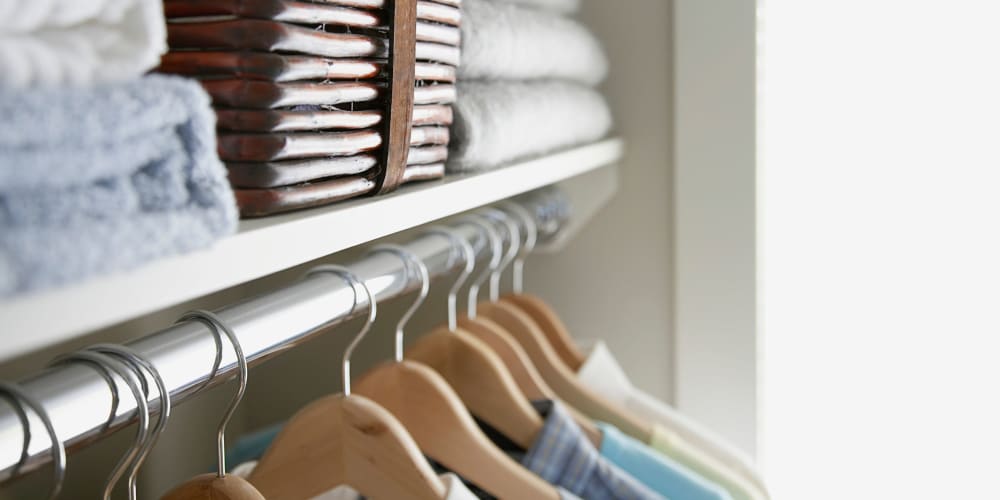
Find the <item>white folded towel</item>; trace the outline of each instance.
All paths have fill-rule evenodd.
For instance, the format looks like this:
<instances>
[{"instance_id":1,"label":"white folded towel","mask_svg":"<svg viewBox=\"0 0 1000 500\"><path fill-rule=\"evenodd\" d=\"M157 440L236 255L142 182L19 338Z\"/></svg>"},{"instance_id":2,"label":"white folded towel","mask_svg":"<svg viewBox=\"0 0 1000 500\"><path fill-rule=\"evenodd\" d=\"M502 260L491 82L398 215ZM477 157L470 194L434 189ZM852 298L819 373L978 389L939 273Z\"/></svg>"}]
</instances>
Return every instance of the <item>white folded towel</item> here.
<instances>
[{"instance_id":1,"label":"white folded towel","mask_svg":"<svg viewBox=\"0 0 1000 500\"><path fill-rule=\"evenodd\" d=\"M547 10L566 14L577 12L580 6L580 0L489 0L495 3L504 3L519 4L535 8Z\"/></svg>"},{"instance_id":2,"label":"white folded towel","mask_svg":"<svg viewBox=\"0 0 1000 500\"><path fill-rule=\"evenodd\" d=\"M566 79L592 85L601 82L608 72L608 61L599 42L587 28L575 20L553 13L492 0L463 0L462 62L458 69L459 77L467 79Z\"/></svg>"},{"instance_id":3,"label":"white folded towel","mask_svg":"<svg viewBox=\"0 0 1000 500\"><path fill-rule=\"evenodd\" d=\"M162 0L0 0L0 86L23 88L39 85L86 85L101 82L121 81L137 77L156 66L167 47Z\"/></svg>"},{"instance_id":4,"label":"white folded towel","mask_svg":"<svg viewBox=\"0 0 1000 500\"><path fill-rule=\"evenodd\" d=\"M455 120L451 129L451 150L447 167L450 172L490 169L525 157L538 155L575 145L595 141L607 135L612 125L611 113L603 97L595 90L585 86L564 81L503 82L465 81L459 83L457 101L454 106Z\"/></svg>"}]
</instances>

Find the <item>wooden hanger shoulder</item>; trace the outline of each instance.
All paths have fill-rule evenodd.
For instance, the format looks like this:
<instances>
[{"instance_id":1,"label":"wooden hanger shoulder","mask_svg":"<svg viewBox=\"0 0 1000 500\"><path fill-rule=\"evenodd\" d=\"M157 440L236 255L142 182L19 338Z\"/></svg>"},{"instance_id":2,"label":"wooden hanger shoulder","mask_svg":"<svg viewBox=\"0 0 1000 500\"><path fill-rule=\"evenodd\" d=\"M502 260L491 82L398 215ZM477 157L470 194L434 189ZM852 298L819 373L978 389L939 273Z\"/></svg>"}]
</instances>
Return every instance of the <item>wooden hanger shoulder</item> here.
<instances>
[{"instance_id":1,"label":"wooden hanger shoulder","mask_svg":"<svg viewBox=\"0 0 1000 500\"><path fill-rule=\"evenodd\" d=\"M481 316L474 319L464 317L459 319L458 326L481 340L500 357L525 395L532 400L558 400L557 396L540 375L525 351L509 333L492 320ZM601 434L594 422L567 403L564 406L595 448L600 446Z\"/></svg>"},{"instance_id":2,"label":"wooden hanger shoulder","mask_svg":"<svg viewBox=\"0 0 1000 500\"><path fill-rule=\"evenodd\" d=\"M480 340L496 353L506 366L523 393L531 400L550 399L555 398L555 394L543 379L531 362L527 354L511 335L490 319L483 317L472 319L463 317L458 320L458 327L468 332Z\"/></svg>"},{"instance_id":3,"label":"wooden hanger shoulder","mask_svg":"<svg viewBox=\"0 0 1000 500\"><path fill-rule=\"evenodd\" d=\"M559 357L537 324L524 312L508 303L502 301L494 303L482 303L478 306L479 314L490 318L512 334L525 350L544 379L562 400L593 419L607 422L619 428L627 434L644 442L649 442L652 435L652 425L602 397L580 383L575 374Z\"/></svg>"},{"instance_id":4,"label":"wooden hanger shoulder","mask_svg":"<svg viewBox=\"0 0 1000 500\"><path fill-rule=\"evenodd\" d=\"M452 332L444 328L439 328L417 340L406 352L406 357L420 362L434 369L448 382L471 413L477 416L524 449L530 448L543 426L543 421L518 386L502 361L487 345L469 333L462 330Z\"/></svg>"},{"instance_id":5,"label":"wooden hanger shoulder","mask_svg":"<svg viewBox=\"0 0 1000 500\"><path fill-rule=\"evenodd\" d=\"M446 495L446 487L435 474L404 427L390 412L364 397L356 396L331 395L316 400L299 411L286 425L263 456L249 477L250 482L269 500L294 499L308 499L342 485L349 485L367 497L375 499L411 498L440 499Z\"/></svg>"},{"instance_id":6,"label":"wooden hanger shoulder","mask_svg":"<svg viewBox=\"0 0 1000 500\"><path fill-rule=\"evenodd\" d=\"M522 293L505 295L500 300L513 304L530 316L538 325L558 355L572 371L577 372L586 360L586 357L575 344L565 325L554 310L546 303L536 296Z\"/></svg>"},{"instance_id":7,"label":"wooden hanger shoulder","mask_svg":"<svg viewBox=\"0 0 1000 500\"><path fill-rule=\"evenodd\" d=\"M250 483L245 479L241 477L230 475L220 478L216 473L207 473L195 477L165 494L160 500L265 500L264 496Z\"/></svg>"},{"instance_id":8,"label":"wooden hanger shoulder","mask_svg":"<svg viewBox=\"0 0 1000 500\"><path fill-rule=\"evenodd\" d=\"M557 500L559 495L556 489L529 471L498 449L478 427L448 383L431 368L412 361L383 364L366 373L355 385L355 390L377 402L395 415L406 426L424 454L498 498L532 498Z\"/></svg>"}]
</instances>

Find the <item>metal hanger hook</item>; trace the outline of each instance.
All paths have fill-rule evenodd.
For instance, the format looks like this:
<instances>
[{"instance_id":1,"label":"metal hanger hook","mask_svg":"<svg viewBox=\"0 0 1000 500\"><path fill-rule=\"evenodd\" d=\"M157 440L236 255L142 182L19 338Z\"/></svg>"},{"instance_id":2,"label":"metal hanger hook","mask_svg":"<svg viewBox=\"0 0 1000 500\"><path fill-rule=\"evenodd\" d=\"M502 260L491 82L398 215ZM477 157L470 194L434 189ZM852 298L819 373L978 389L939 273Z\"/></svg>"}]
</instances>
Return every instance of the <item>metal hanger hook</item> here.
<instances>
[{"instance_id":1,"label":"metal hanger hook","mask_svg":"<svg viewBox=\"0 0 1000 500\"><path fill-rule=\"evenodd\" d=\"M388 252L397 255L403 262L407 276L412 265L416 270L420 281L420 288L419 295L406 311L397 324L395 334L395 359L398 363L403 360L403 350L404 328L410 319L424 302L429 292L429 272L424 262L412 252L398 245L385 244L375 246L369 251L369 255L380 252Z\"/></svg>"},{"instance_id":2,"label":"metal hanger hook","mask_svg":"<svg viewBox=\"0 0 1000 500\"><path fill-rule=\"evenodd\" d=\"M150 433L140 449L139 453L131 465L128 480L130 491L136 489L138 473L169 420L172 407L171 397L163 378L153 364L133 350L125 346L112 344L98 344L85 349L88 351L98 352L107 355L116 356L129 365L141 380L145 380L144 370L150 374L156 386L160 401L160 412L155 426L151 429ZM148 406L148 389L144 389L144 393L147 397Z\"/></svg>"},{"instance_id":3,"label":"metal hanger hook","mask_svg":"<svg viewBox=\"0 0 1000 500\"><path fill-rule=\"evenodd\" d=\"M56 358L54 364L74 362L83 362L97 367L101 370L110 370L123 379L128 387L136 403L136 409L139 421L137 427L136 436L131 446L116 465L106 483L102 496L103 500L109 500L113 489L126 470L130 470L136 462L150 436L149 420L150 416L147 398L147 394L139 380L141 377L136 367L101 352L82 350ZM130 500L136 500L135 482L129 484L128 493ZM112 382L111 391L117 392L117 382Z\"/></svg>"},{"instance_id":4,"label":"metal hanger hook","mask_svg":"<svg viewBox=\"0 0 1000 500\"><path fill-rule=\"evenodd\" d=\"M490 298L491 302L496 302L499 298L500 279L504 270L513 262L518 255L521 246L520 237L520 231L516 223L511 216L499 209L490 207L482 210L487 216L500 222L507 230L510 240L510 244L506 253L505 253L502 261L497 268L493 270L490 276Z\"/></svg>"},{"instance_id":5,"label":"metal hanger hook","mask_svg":"<svg viewBox=\"0 0 1000 500\"><path fill-rule=\"evenodd\" d=\"M357 346L371 328L377 316L377 305L373 295L365 282L360 279L347 268L343 266L332 264L318 266L306 274L330 273L335 274L347 282L351 287L354 293L354 301L351 312L358 304L359 296L357 292L358 287L362 288L366 296L368 307L368 316L364 325L361 330L352 340L345 350L342 359L343 394L348 397L351 393L350 358Z\"/></svg>"},{"instance_id":6,"label":"metal hanger hook","mask_svg":"<svg viewBox=\"0 0 1000 500\"><path fill-rule=\"evenodd\" d=\"M457 328L457 294L461 287L472 273L475 267L475 252L471 244L465 239L458 235L458 232L452 228L444 226L434 226L425 231L425 234L434 234L443 236L449 239L453 248L461 250L464 266L462 271L449 290L448 297L448 325L449 331L455 332Z\"/></svg>"},{"instance_id":7,"label":"metal hanger hook","mask_svg":"<svg viewBox=\"0 0 1000 500\"><path fill-rule=\"evenodd\" d=\"M17 385L9 382L0 382L0 396L8 400L15 409L22 424L24 436L22 447L21 458L18 463L17 468L21 467L28 456L31 437L31 430L30 423L23 407L29 407L41 421L48 434L53 465L53 484L48 497L51 500L56 498L61 491L65 479L66 463L66 452L64 443L60 440L50 417L43 406L34 398L29 395Z\"/></svg>"},{"instance_id":8,"label":"metal hanger hook","mask_svg":"<svg viewBox=\"0 0 1000 500\"><path fill-rule=\"evenodd\" d=\"M499 267L502 257L502 248L500 235L488 218L480 214L474 213L463 216L460 220L461 222L473 225L485 232L489 244L490 252L490 259L489 264L479 275L475 277L469 288L468 295L467 318L474 319L477 315L477 307L479 291L482 285L495 269Z\"/></svg>"},{"instance_id":9,"label":"metal hanger hook","mask_svg":"<svg viewBox=\"0 0 1000 500\"><path fill-rule=\"evenodd\" d=\"M241 344L235 332L220 318L214 313L204 310L195 310L185 313L177 322L198 321L208 326L220 341L223 334L228 338L234 350L238 369L238 388L225 412L217 430L217 477L224 478L226 474L225 445L225 435L226 429L236 410L243 399L248 385L248 364L246 356ZM219 347L219 358L221 358L221 343L218 343ZM212 377L216 376L213 371Z\"/></svg>"},{"instance_id":10,"label":"metal hanger hook","mask_svg":"<svg viewBox=\"0 0 1000 500\"><path fill-rule=\"evenodd\" d=\"M534 249L537 243L538 237L538 227L531 213L526 209L520 205L512 201L507 201L502 204L503 208L512 212L520 219L524 226L526 234L525 238L525 242L513 263L512 289L514 293L519 294L523 293L524 268L526 258Z\"/></svg>"}]
</instances>

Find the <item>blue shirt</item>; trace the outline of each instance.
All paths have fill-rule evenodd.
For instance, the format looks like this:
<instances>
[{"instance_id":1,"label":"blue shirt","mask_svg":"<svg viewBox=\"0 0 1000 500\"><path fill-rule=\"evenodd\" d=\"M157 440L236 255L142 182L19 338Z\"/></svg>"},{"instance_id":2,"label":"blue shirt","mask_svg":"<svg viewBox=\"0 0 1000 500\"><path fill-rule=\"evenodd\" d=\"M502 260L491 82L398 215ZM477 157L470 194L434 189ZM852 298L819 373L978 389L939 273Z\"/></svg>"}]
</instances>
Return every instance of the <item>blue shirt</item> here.
<instances>
[{"instance_id":1,"label":"blue shirt","mask_svg":"<svg viewBox=\"0 0 1000 500\"><path fill-rule=\"evenodd\" d=\"M597 422L602 434L600 453L605 459L621 468L647 486L668 498L688 500L732 500L730 494L724 489L670 458L660 454L633 438L622 433L612 425Z\"/></svg>"},{"instance_id":2,"label":"blue shirt","mask_svg":"<svg viewBox=\"0 0 1000 500\"><path fill-rule=\"evenodd\" d=\"M581 430L559 403L551 401L539 401L532 403L545 420L541 432L521 460L524 466L550 483L557 485L586 500L665 500L663 496L655 492L621 469L605 460L586 438Z\"/></svg>"}]
</instances>

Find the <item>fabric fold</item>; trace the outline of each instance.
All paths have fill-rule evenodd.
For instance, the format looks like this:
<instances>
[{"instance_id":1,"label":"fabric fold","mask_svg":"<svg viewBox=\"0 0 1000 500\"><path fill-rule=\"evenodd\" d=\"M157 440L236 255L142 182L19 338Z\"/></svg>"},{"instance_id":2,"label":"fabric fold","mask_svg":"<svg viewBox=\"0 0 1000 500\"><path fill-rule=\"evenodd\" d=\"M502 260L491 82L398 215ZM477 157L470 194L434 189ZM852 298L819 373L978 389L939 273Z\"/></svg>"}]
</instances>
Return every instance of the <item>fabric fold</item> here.
<instances>
[{"instance_id":1,"label":"fabric fold","mask_svg":"<svg viewBox=\"0 0 1000 500\"><path fill-rule=\"evenodd\" d=\"M727 477L732 476L737 478L757 495L767 498L766 488L751 458L710 429L665 403L635 387L604 341L598 341L588 346L580 345L587 353L587 359L577 372L579 379L588 387L609 400L621 405L631 412L657 424L654 428L659 446L651 444L656 449L673 451L667 455L698 472L699 468L690 465L710 461L718 469L725 469Z\"/></svg>"},{"instance_id":2,"label":"fabric fold","mask_svg":"<svg viewBox=\"0 0 1000 500\"><path fill-rule=\"evenodd\" d=\"M594 89L573 83L558 81L520 82L498 82L466 81L459 84L448 165L450 173L490 169L515 160L547 153L600 139L607 135L612 125L610 111L603 97Z\"/></svg>"},{"instance_id":3,"label":"fabric fold","mask_svg":"<svg viewBox=\"0 0 1000 500\"><path fill-rule=\"evenodd\" d=\"M216 152L214 121L207 94L193 81L153 74L133 81L67 90L44 88L28 91L0 90L0 114L11 119L0 122L0 189L0 296L31 291L138 266L155 258L196 250L235 230L237 219L234 196Z\"/></svg>"},{"instance_id":4,"label":"fabric fold","mask_svg":"<svg viewBox=\"0 0 1000 500\"><path fill-rule=\"evenodd\" d=\"M516 4L538 9L565 14L576 13L580 7L580 0L489 0L497 4Z\"/></svg>"},{"instance_id":5,"label":"fabric fold","mask_svg":"<svg viewBox=\"0 0 1000 500\"><path fill-rule=\"evenodd\" d=\"M506 3L487 0L463 0L462 45L463 60L458 69L459 78L493 80L559 79L591 85L601 82L608 73L608 61L600 43L586 27L577 21L557 14Z\"/></svg>"},{"instance_id":6,"label":"fabric fold","mask_svg":"<svg viewBox=\"0 0 1000 500\"><path fill-rule=\"evenodd\" d=\"M122 81L137 77L156 66L166 49L166 29L161 0L5 0L0 2L0 85L15 88L27 88L37 85L85 85L103 82Z\"/></svg>"}]
</instances>

